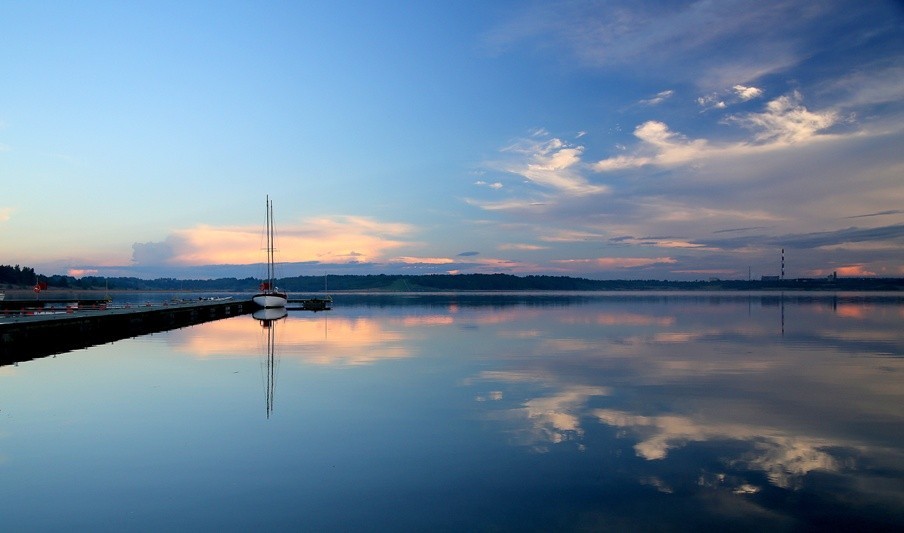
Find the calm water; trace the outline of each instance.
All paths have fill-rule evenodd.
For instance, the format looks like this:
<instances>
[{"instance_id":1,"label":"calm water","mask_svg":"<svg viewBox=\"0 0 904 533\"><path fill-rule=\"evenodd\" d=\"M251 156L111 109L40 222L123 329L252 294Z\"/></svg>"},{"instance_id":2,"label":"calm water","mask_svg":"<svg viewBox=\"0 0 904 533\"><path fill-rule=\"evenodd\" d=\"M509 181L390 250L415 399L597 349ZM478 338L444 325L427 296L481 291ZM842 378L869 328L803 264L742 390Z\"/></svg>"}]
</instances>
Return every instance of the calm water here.
<instances>
[{"instance_id":1,"label":"calm water","mask_svg":"<svg viewBox=\"0 0 904 533\"><path fill-rule=\"evenodd\" d=\"M891 295L575 294L548 296L337 296L335 310L325 313L292 312L267 327L248 315L123 341L0 368L0 529L7 531L72 530L297 530L492 531L902 530L904 518L904 297Z\"/></svg>"}]
</instances>

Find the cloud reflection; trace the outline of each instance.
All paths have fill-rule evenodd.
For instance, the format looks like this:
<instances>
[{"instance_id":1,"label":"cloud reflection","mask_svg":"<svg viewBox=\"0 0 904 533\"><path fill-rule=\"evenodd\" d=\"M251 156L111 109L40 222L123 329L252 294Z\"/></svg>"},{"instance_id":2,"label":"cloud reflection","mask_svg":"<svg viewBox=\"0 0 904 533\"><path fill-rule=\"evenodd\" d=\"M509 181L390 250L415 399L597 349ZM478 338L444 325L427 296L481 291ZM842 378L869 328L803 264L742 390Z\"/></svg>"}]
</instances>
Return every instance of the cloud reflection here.
<instances>
[{"instance_id":1,"label":"cloud reflection","mask_svg":"<svg viewBox=\"0 0 904 533\"><path fill-rule=\"evenodd\" d=\"M386 328L384 322L364 317L349 318L338 316L317 315L302 317L294 314L276 324L276 352L282 357L297 358L308 364L327 365L357 365L370 364L381 360L405 358L412 356L412 351L406 344L407 336L403 331ZM261 353L262 329L259 323L249 317L237 317L233 319L210 322L180 331L168 337L178 351L198 357L258 357Z\"/></svg>"},{"instance_id":2,"label":"cloud reflection","mask_svg":"<svg viewBox=\"0 0 904 533\"><path fill-rule=\"evenodd\" d=\"M700 486L718 487L736 495L757 495L765 485L788 490L801 490L817 471L839 477L852 487L863 485L861 467L864 460L891 466L903 458L894 438L902 418L895 408L904 397L899 378L904 362L893 354L903 354L904 338L896 334L901 306L814 297L789 300L783 312L780 300L768 296L715 298L709 296L672 301L635 300L620 313L596 310L594 305L546 309L541 321L524 309L530 335L515 336L505 329L496 334L518 344L504 369L480 372L469 384L505 392L494 401L480 403L487 417L499 423L515 444L543 452L570 442L582 450L621 446L592 438L591 425L608 428L616 441L628 441L637 457L651 466L637 481L666 493L675 491L675 480L650 472L667 472L699 453L713 453L726 471L701 474ZM874 421L864 430L863 419ZM781 313L787 322L780 328Z\"/></svg>"}]
</instances>

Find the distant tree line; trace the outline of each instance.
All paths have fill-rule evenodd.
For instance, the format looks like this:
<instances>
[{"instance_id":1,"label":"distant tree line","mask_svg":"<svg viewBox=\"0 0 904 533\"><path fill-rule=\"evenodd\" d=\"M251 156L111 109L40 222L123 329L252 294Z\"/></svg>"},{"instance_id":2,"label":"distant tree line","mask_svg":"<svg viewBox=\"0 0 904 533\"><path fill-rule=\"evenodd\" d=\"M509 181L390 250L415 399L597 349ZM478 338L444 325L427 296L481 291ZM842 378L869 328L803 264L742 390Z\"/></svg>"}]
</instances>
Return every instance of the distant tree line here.
<instances>
[{"instance_id":1,"label":"distant tree line","mask_svg":"<svg viewBox=\"0 0 904 533\"><path fill-rule=\"evenodd\" d=\"M7 265L0 265L0 284L15 286L32 286L37 282L37 278L34 269L29 267L21 267L18 265L13 266Z\"/></svg>"},{"instance_id":2,"label":"distant tree line","mask_svg":"<svg viewBox=\"0 0 904 533\"><path fill-rule=\"evenodd\" d=\"M464 274L396 275L365 275L296 276L279 279L277 285L284 290L297 293L313 293L326 291L400 292L463 291L584 291L691 290L875 290L898 291L904 290L904 278L830 278L771 280L724 280L692 281L636 280L594 280L575 277L538 275L518 276L507 274ZM172 278L160 278L149 280L132 277L85 276L80 278L63 275L35 275L34 268L15 266L0 266L0 285L29 287L39 282L46 282L48 287L75 290L100 290L250 292L257 290L260 280L252 277L187 280Z\"/></svg>"}]
</instances>

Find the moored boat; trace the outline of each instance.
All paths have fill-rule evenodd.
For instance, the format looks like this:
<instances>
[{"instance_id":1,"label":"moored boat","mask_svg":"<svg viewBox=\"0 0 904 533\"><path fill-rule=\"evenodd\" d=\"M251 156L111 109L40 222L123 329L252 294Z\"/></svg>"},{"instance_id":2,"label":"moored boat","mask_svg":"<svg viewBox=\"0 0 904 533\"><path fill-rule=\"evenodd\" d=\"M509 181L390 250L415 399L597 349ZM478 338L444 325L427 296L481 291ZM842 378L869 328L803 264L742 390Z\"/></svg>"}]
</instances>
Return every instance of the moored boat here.
<instances>
[{"instance_id":1,"label":"moored boat","mask_svg":"<svg viewBox=\"0 0 904 533\"><path fill-rule=\"evenodd\" d=\"M274 231L272 217L273 210L272 203L267 195L266 202L266 236L267 243L266 247L267 263L267 279L261 282L259 288L259 292L252 297L252 301L261 308L285 308L288 299L286 293L280 290L275 286L274 277L274 243L273 235Z\"/></svg>"}]
</instances>

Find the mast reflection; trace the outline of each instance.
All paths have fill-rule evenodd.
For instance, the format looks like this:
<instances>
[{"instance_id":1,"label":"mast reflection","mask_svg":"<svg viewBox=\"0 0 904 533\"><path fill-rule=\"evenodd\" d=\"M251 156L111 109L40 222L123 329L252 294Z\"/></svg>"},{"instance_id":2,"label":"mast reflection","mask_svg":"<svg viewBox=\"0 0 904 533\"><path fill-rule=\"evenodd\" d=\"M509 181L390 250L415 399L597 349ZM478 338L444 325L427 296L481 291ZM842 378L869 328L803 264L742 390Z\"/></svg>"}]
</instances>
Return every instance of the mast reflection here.
<instances>
[{"instance_id":1,"label":"mast reflection","mask_svg":"<svg viewBox=\"0 0 904 533\"><path fill-rule=\"evenodd\" d=\"M259 322L261 326L266 333L267 339L267 344L265 357L266 363L261 365L265 373L265 392L266 414L268 420L274 410L275 391L276 371L277 361L275 356L276 336L276 323L286 318L287 312L285 308L266 308L257 310L252 313L252 317Z\"/></svg>"}]
</instances>

